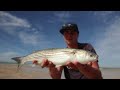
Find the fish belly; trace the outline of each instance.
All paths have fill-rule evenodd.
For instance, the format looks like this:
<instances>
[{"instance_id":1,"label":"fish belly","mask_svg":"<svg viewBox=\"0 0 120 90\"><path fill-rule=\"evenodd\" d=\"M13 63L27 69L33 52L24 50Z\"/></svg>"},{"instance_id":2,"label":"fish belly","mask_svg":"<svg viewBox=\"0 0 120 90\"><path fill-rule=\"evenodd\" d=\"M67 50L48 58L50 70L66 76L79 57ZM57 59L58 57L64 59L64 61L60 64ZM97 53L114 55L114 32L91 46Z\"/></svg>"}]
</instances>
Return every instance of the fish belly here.
<instances>
[{"instance_id":1,"label":"fish belly","mask_svg":"<svg viewBox=\"0 0 120 90\"><path fill-rule=\"evenodd\" d=\"M71 61L74 59L74 55L73 54L59 53L60 54L56 54L49 57L47 59L52 62L52 63L56 65L60 65L61 66L66 64L66 62Z\"/></svg>"}]
</instances>

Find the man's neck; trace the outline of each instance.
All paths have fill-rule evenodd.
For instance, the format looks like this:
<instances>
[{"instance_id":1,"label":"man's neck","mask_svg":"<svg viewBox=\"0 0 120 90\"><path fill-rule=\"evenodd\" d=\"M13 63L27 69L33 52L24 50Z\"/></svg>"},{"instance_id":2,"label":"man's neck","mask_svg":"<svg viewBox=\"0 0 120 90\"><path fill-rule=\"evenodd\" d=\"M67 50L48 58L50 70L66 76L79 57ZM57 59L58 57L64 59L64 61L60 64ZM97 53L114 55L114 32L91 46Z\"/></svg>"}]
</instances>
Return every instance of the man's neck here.
<instances>
[{"instance_id":1,"label":"man's neck","mask_svg":"<svg viewBox=\"0 0 120 90\"><path fill-rule=\"evenodd\" d=\"M74 43L76 44L67 44L67 48L76 48L77 50L78 46L78 43Z\"/></svg>"}]
</instances>

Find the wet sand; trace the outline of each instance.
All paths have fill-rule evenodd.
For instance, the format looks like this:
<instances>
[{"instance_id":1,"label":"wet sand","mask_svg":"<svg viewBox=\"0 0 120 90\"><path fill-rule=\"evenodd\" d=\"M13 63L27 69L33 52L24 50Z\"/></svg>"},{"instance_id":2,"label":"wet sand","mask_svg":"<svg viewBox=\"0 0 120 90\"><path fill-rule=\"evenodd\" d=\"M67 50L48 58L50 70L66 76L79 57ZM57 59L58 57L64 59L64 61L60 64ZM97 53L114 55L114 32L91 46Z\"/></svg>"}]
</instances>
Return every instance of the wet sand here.
<instances>
[{"instance_id":1,"label":"wet sand","mask_svg":"<svg viewBox=\"0 0 120 90\"><path fill-rule=\"evenodd\" d=\"M17 64L0 64L0 79L51 79L51 77L49 75L48 69L46 68L42 68L39 66L32 67L32 66L28 64L29 65L26 65L22 66L19 72L17 72ZM101 72L102 72L103 79L120 79L120 68L101 68ZM62 73L62 79L64 79L64 75Z\"/></svg>"},{"instance_id":2,"label":"wet sand","mask_svg":"<svg viewBox=\"0 0 120 90\"><path fill-rule=\"evenodd\" d=\"M32 67L31 65L26 65L22 66L20 70L19 71L18 73L17 68L17 64L0 64L0 79L50 79L51 77L50 78L49 73L47 69L45 68L43 69L39 66Z\"/></svg>"}]
</instances>

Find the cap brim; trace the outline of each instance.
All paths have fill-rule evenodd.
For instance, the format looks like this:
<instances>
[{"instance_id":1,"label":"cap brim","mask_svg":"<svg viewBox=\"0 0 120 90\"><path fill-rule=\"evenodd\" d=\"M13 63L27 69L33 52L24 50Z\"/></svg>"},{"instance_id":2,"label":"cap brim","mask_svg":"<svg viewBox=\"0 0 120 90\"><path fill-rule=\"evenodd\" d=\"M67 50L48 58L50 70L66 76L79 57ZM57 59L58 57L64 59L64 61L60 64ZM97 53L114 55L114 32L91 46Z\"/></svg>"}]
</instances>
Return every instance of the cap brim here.
<instances>
[{"instance_id":1,"label":"cap brim","mask_svg":"<svg viewBox=\"0 0 120 90\"><path fill-rule=\"evenodd\" d=\"M60 29L60 33L63 34L64 34L64 31L68 29ZM79 34L79 32L80 31L76 30L75 31Z\"/></svg>"},{"instance_id":2,"label":"cap brim","mask_svg":"<svg viewBox=\"0 0 120 90\"><path fill-rule=\"evenodd\" d=\"M60 29L60 33L63 34L65 30L66 29Z\"/></svg>"}]
</instances>

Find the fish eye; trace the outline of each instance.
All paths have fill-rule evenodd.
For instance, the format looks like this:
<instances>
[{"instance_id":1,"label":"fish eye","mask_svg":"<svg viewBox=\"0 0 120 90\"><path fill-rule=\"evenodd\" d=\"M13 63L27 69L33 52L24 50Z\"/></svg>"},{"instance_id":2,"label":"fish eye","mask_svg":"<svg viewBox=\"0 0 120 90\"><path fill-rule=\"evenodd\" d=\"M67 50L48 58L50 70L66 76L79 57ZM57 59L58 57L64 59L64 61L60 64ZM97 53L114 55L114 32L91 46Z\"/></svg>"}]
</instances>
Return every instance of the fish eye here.
<instances>
[{"instance_id":1,"label":"fish eye","mask_svg":"<svg viewBox=\"0 0 120 90\"><path fill-rule=\"evenodd\" d=\"M90 57L94 56L92 55L91 53Z\"/></svg>"}]
</instances>

